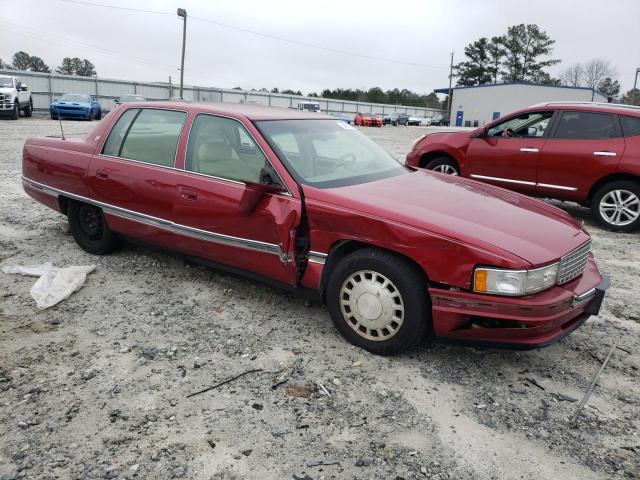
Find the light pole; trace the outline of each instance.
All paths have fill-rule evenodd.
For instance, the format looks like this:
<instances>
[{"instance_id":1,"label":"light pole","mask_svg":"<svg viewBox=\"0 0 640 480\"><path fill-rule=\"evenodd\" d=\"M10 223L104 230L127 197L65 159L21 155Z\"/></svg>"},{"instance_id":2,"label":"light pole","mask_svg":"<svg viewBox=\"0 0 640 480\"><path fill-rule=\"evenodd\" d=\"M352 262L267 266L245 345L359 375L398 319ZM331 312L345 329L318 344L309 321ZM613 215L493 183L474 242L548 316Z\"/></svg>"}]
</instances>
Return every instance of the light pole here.
<instances>
[{"instance_id":1,"label":"light pole","mask_svg":"<svg viewBox=\"0 0 640 480\"><path fill-rule=\"evenodd\" d=\"M183 99L183 92L184 70L185 48L186 38L187 13L185 9L179 8L177 10L177 15L183 18L183 28L182 51L181 61L180 76L180 98Z\"/></svg>"},{"instance_id":2,"label":"light pole","mask_svg":"<svg viewBox=\"0 0 640 480\"><path fill-rule=\"evenodd\" d=\"M454 52L451 52L450 72L449 79L448 102L447 109L447 113L449 117L449 126L451 123L451 113L452 91L452 86L453 70L453 66Z\"/></svg>"},{"instance_id":3,"label":"light pole","mask_svg":"<svg viewBox=\"0 0 640 480\"><path fill-rule=\"evenodd\" d=\"M634 79L634 90L637 89L637 82L638 76L640 73L640 68L638 68L637 67L636 72Z\"/></svg>"}]
</instances>

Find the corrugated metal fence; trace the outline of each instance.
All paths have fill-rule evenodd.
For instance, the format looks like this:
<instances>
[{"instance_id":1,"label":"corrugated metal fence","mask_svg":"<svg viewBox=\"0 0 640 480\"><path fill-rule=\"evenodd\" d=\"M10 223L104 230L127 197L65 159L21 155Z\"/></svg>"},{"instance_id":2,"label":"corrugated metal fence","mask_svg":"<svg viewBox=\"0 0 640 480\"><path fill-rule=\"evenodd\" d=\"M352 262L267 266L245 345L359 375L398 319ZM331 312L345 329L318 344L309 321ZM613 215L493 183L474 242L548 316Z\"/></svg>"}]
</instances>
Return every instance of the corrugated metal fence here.
<instances>
[{"instance_id":1,"label":"corrugated metal fence","mask_svg":"<svg viewBox=\"0 0 640 480\"><path fill-rule=\"evenodd\" d=\"M125 94L139 94L151 100L167 99L179 95L179 90L175 84L171 87L167 84L62 75L10 70L0 70L0 74L18 76L31 90L35 110L48 110L52 99L65 93L83 93L97 96L104 111L112 110L116 99ZM297 108L300 101L318 101L322 111L333 113L343 112L353 114L358 112L384 114L396 112L427 117L442 113L442 110L407 106L369 103L250 91L192 86L185 86L183 98L192 100L236 103L249 102L281 107Z\"/></svg>"}]
</instances>

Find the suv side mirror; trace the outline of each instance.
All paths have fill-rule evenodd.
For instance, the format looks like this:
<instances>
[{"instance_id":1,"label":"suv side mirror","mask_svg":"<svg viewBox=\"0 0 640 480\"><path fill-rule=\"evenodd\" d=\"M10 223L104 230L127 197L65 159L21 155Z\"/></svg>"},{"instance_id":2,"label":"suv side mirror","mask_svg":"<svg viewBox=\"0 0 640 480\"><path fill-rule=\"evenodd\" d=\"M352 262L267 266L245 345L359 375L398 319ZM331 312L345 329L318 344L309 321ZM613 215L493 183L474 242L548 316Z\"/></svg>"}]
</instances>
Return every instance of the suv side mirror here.
<instances>
[{"instance_id":1,"label":"suv side mirror","mask_svg":"<svg viewBox=\"0 0 640 480\"><path fill-rule=\"evenodd\" d=\"M21 84L19 88L19 91L26 91L28 90L28 86L25 84Z\"/></svg>"}]
</instances>

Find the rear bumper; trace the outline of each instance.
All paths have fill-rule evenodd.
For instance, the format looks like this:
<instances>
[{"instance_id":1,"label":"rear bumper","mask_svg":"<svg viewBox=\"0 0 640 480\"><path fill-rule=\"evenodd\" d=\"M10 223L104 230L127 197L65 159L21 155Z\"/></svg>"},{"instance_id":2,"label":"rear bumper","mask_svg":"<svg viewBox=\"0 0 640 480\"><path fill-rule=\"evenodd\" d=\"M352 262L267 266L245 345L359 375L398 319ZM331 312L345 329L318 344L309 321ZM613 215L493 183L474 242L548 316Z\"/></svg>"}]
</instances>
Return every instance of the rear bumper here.
<instances>
[{"instance_id":1,"label":"rear bumper","mask_svg":"<svg viewBox=\"0 0 640 480\"><path fill-rule=\"evenodd\" d=\"M435 336L452 342L486 346L519 349L531 349L547 346L566 336L576 329L592 315L598 314L606 290L609 286L609 278L600 274L591 255L584 273L579 278L561 286L557 286L543 292L525 297L504 297L474 294L469 292L457 292L434 288L429 289L432 301L433 325Z\"/></svg>"}]
</instances>

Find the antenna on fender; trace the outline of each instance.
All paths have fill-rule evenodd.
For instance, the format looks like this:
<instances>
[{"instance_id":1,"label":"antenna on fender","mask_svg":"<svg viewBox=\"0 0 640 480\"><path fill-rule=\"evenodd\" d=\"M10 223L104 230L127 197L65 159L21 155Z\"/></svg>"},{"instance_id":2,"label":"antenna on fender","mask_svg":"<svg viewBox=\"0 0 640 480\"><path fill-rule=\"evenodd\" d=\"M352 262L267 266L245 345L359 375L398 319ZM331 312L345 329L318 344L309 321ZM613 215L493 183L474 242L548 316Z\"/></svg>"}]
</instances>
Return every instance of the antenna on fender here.
<instances>
[{"instance_id":1,"label":"antenna on fender","mask_svg":"<svg viewBox=\"0 0 640 480\"><path fill-rule=\"evenodd\" d=\"M62 115L58 114L58 118L61 132L61 136L62 140L66 140L64 134L62 124L61 116Z\"/></svg>"}]
</instances>

